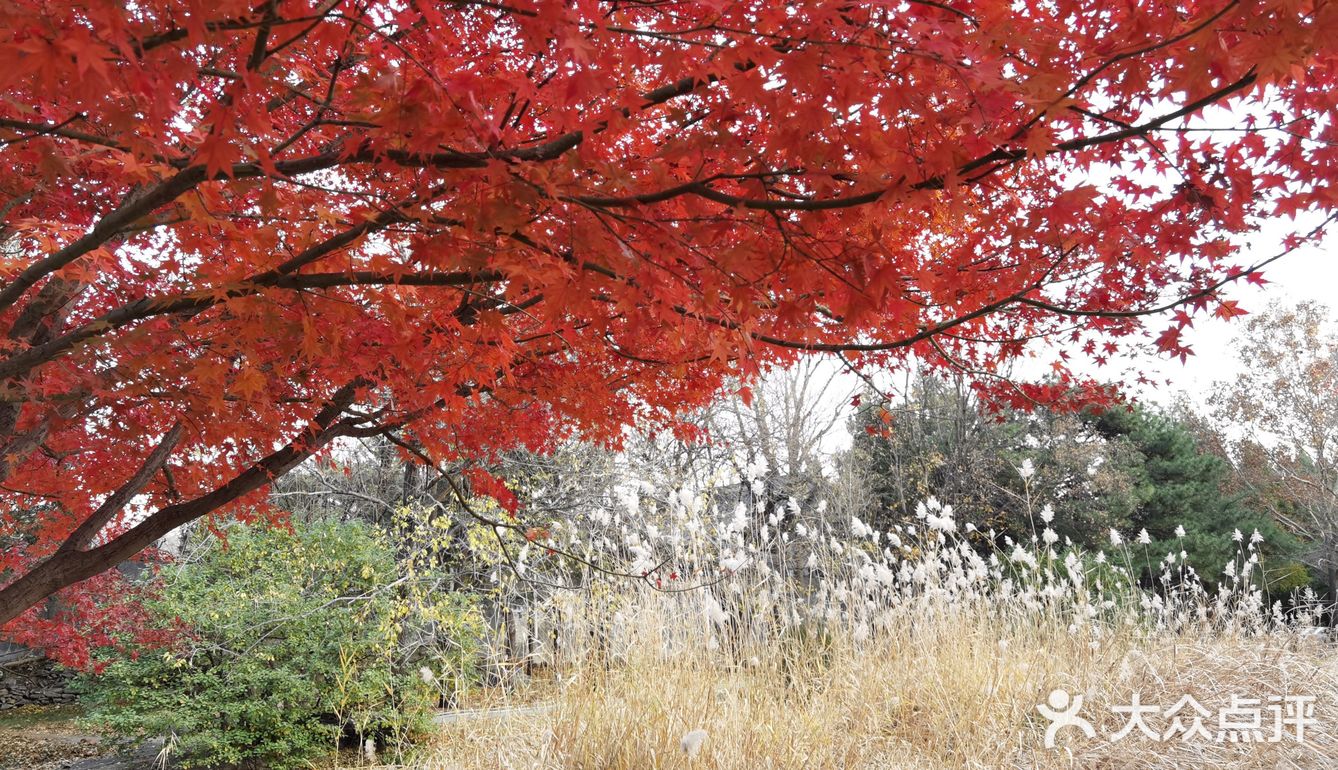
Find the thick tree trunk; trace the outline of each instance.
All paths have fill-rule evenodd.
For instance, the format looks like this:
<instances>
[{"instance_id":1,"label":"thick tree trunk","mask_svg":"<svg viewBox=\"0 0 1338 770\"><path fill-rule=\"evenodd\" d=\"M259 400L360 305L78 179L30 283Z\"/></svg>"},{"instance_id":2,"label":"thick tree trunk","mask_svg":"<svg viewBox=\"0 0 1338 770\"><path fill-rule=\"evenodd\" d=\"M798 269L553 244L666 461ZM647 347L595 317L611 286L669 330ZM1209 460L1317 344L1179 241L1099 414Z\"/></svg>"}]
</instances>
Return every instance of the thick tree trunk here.
<instances>
[{"instance_id":1,"label":"thick tree trunk","mask_svg":"<svg viewBox=\"0 0 1338 770\"><path fill-rule=\"evenodd\" d=\"M165 507L123 534L100 546L86 550L73 549L60 551L42 561L0 591L0 627L58 591L113 568L136 555L179 526L199 518L268 483L269 477L257 465L208 495L180 504ZM307 456L308 451L281 471L286 472Z\"/></svg>"},{"instance_id":2,"label":"thick tree trunk","mask_svg":"<svg viewBox=\"0 0 1338 770\"><path fill-rule=\"evenodd\" d=\"M209 514L264 486L293 469L333 439L341 435L360 434L356 421L336 421L352 401L361 380L356 380L335 393L328 405L318 412L307 429L287 445L260 460L226 483L210 492L195 498L163 507L124 533L97 547L82 549L78 532L61 549L0 590L0 628L57 591L101 573L131 558L176 528Z\"/></svg>"},{"instance_id":3,"label":"thick tree trunk","mask_svg":"<svg viewBox=\"0 0 1338 770\"><path fill-rule=\"evenodd\" d=\"M91 577L112 567L114 563L103 565L96 561L86 552L67 551L50 557L0 591L0 627L61 589Z\"/></svg>"},{"instance_id":4,"label":"thick tree trunk","mask_svg":"<svg viewBox=\"0 0 1338 770\"><path fill-rule=\"evenodd\" d=\"M61 550L39 563L0 591L0 627L52 594L114 567L136 555L179 526L202 517L259 488L298 464L314 451L314 447L307 451L300 452L286 448L266 459L285 454L284 462L266 465L274 471L273 477L258 464L213 492L185 503L164 507L130 530L100 546L85 550L75 549Z\"/></svg>"}]
</instances>

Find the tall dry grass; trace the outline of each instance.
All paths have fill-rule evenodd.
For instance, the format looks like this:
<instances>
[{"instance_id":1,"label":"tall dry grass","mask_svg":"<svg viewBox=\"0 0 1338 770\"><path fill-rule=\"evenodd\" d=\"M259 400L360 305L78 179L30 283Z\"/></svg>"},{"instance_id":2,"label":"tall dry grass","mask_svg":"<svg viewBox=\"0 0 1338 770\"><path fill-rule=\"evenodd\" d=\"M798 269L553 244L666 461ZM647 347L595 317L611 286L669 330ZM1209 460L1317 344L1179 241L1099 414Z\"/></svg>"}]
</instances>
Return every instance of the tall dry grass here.
<instances>
[{"instance_id":1,"label":"tall dry grass","mask_svg":"<svg viewBox=\"0 0 1338 770\"><path fill-rule=\"evenodd\" d=\"M786 768L1091 767L1338 768L1338 659L1332 649L1287 632L1253 636L1123 629L1100 637L1033 615L999 613L988 607L966 605L911 615L858 645L847 635L777 638L743 647L734 666L712 647L707 626L683 615L683 603L647 594L626 617L626 649L605 666L594 660L567 672L550 708L511 719L474 719L445 726L422 768L542 768L630 770L645 768ZM1316 720L1305 739L1249 745L1173 739L1159 744L1135 734L1114 743L1107 738L1124 724L1107 707L1128 702L1135 691L1147 702L1169 706L1187 693L1214 711L1233 695L1264 698L1271 694L1316 695ZM1042 748L1047 721L1035 709L1055 687L1086 696L1083 713L1098 729L1095 740L1065 730L1056 749ZM694 728L708 732L699 754L691 760L681 750L680 737Z\"/></svg>"},{"instance_id":2,"label":"tall dry grass","mask_svg":"<svg viewBox=\"0 0 1338 770\"><path fill-rule=\"evenodd\" d=\"M564 655L554 660L557 687L540 700L542 707L508 718L473 718L446 724L416 768L653 769L754 770L764 768L1240 768L1338 768L1338 651L1313 628L1314 606L1286 611L1258 588L1256 540L1242 538L1240 552L1221 585L1210 591L1173 555L1161 563L1157 590L1140 587L1132 578L1139 547L1117 537L1108 556L1059 546L1043 514L1036 538L986 555L957 528L950 509L931 505L921 510L922 524L879 534L856 520L840 537L828 525L771 535L771 541L750 545L738 530L685 526L697 541L658 525L659 536L676 538L678 579L701 580L726 568L727 577L693 591L667 594L643 584L611 581L580 592L557 592L548 599ZM1260 699L1265 735L1273 731L1268 696L1314 696L1314 722L1301 742L1288 733L1278 742L1240 743L1178 736L1156 742L1136 732L1118 741L1110 738L1125 722L1110 707L1129 704L1134 695L1165 710L1188 694L1210 712L1204 726L1215 734L1218 711L1235 697ZM1042 746L1048 721L1036 709L1055 688L1082 695L1095 738L1067 728L1053 750ZM681 738L695 729L707 734L695 757L684 751ZM642 561L654 545L633 533L630 550ZM1160 713L1147 719L1159 733L1171 724Z\"/></svg>"}]
</instances>

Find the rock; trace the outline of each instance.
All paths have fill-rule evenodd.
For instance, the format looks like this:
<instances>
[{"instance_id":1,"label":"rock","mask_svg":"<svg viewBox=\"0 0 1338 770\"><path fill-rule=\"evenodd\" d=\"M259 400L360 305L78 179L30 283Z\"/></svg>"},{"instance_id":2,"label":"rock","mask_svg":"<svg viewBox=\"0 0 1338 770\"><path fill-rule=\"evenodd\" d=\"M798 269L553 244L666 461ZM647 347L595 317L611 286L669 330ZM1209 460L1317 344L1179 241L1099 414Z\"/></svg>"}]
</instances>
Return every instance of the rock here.
<instances>
[{"instance_id":1,"label":"rock","mask_svg":"<svg viewBox=\"0 0 1338 770\"><path fill-rule=\"evenodd\" d=\"M0 711L16 708L26 705L49 705L71 703L76 700L76 696L69 688L70 674L49 661L39 657L31 657L0 666Z\"/></svg>"}]
</instances>

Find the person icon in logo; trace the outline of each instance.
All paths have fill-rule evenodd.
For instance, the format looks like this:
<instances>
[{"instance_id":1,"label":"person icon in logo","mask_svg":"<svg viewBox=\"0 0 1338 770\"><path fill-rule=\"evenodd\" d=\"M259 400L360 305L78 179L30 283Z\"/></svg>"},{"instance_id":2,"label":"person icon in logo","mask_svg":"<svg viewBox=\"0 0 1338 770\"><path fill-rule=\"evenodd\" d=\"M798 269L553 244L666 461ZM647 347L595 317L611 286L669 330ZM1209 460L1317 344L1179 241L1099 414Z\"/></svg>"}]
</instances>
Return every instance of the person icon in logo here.
<instances>
[{"instance_id":1,"label":"person icon in logo","mask_svg":"<svg viewBox=\"0 0 1338 770\"><path fill-rule=\"evenodd\" d=\"M1095 737L1095 731L1091 723L1078 715L1083 703L1083 698L1081 694L1071 696L1064 690L1056 689L1049 693L1046 704L1038 704L1037 710L1051 722L1044 735L1044 747L1048 749L1054 748L1056 735L1062 727L1077 727L1089 738Z\"/></svg>"}]
</instances>

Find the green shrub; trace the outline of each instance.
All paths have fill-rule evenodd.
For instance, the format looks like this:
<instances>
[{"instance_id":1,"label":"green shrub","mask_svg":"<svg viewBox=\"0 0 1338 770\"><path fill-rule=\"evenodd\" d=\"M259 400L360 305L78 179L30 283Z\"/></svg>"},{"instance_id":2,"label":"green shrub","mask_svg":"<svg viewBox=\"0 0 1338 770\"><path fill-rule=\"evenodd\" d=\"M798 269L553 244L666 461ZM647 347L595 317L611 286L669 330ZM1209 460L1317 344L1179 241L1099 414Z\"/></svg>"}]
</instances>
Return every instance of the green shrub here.
<instances>
[{"instance_id":1,"label":"green shrub","mask_svg":"<svg viewBox=\"0 0 1338 770\"><path fill-rule=\"evenodd\" d=\"M428 664L436 662L441 634L428 637L414 630L414 645L403 644L408 625L425 615L434 629L447 617L456 621L446 632L459 634L447 649L455 671L462 668L456 659L471 656L470 635L478 613L459 597L447 596L427 609L399 577L393 549L364 526L354 523L317 523L291 532L278 528L234 526L211 542L199 560L166 568L149 614L176 641L166 649L133 648L104 654L102 673L84 678L85 702L94 725L130 743L161 735L185 766L292 768L306 765L313 757L331 751L346 730L396 750L426 726L438 693L438 678Z\"/></svg>"},{"instance_id":2,"label":"green shrub","mask_svg":"<svg viewBox=\"0 0 1338 770\"><path fill-rule=\"evenodd\" d=\"M1313 583L1313 577L1305 565L1294 561L1287 561L1275 567L1266 562L1264 572L1266 579L1266 588L1273 596L1285 596L1305 588Z\"/></svg>"}]
</instances>

